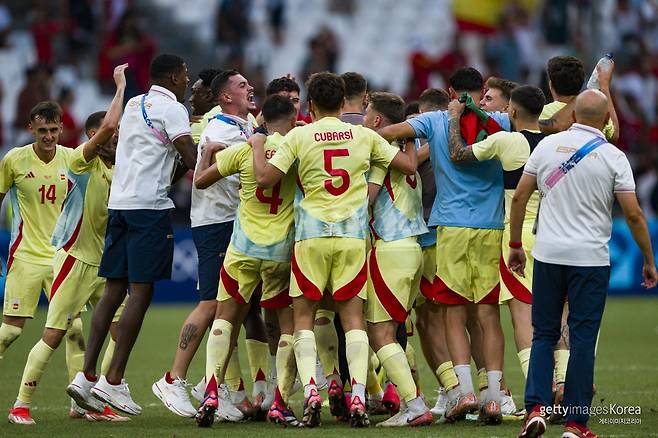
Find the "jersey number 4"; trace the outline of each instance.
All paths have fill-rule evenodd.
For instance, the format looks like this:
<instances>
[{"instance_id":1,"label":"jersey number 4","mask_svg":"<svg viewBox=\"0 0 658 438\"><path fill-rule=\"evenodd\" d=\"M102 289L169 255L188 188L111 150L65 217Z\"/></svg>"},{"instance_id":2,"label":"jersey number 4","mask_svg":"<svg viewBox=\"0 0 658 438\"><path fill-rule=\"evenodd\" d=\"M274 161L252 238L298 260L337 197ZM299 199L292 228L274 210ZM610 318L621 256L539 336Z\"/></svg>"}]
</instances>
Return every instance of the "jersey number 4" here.
<instances>
[{"instance_id":1,"label":"jersey number 4","mask_svg":"<svg viewBox=\"0 0 658 438\"><path fill-rule=\"evenodd\" d=\"M272 187L272 192L270 196L266 196L262 188L257 188L256 192L256 196L258 200L262 203L270 205L270 214L278 214L278 207L283 203L283 199L280 196L281 182L280 180L277 184Z\"/></svg>"},{"instance_id":2,"label":"jersey number 4","mask_svg":"<svg viewBox=\"0 0 658 438\"><path fill-rule=\"evenodd\" d=\"M327 191L334 196L338 196L346 192L350 183L350 178L347 170L333 167L333 157L349 157L349 149L331 149L329 150L324 150L324 167L329 175L340 177L342 181L340 185L336 187L333 183L333 179L332 178L324 180L324 185Z\"/></svg>"},{"instance_id":3,"label":"jersey number 4","mask_svg":"<svg viewBox=\"0 0 658 438\"><path fill-rule=\"evenodd\" d=\"M45 204L47 200L54 204L56 200L56 187L54 184L47 187L43 184L38 190L41 195L41 204Z\"/></svg>"}]
</instances>

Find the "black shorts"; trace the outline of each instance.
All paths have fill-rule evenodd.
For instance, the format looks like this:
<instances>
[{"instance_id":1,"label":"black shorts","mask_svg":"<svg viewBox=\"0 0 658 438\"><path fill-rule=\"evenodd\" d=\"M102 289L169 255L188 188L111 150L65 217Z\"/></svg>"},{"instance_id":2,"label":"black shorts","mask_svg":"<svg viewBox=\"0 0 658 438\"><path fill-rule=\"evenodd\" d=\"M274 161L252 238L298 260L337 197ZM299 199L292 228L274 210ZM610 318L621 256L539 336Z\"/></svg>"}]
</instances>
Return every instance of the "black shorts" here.
<instances>
[{"instance_id":1,"label":"black shorts","mask_svg":"<svg viewBox=\"0 0 658 438\"><path fill-rule=\"evenodd\" d=\"M233 229L233 221L228 222L194 227L191 229L198 256L198 289L201 301L210 300L214 300L217 298L219 283L219 274L231 237Z\"/></svg>"},{"instance_id":2,"label":"black shorts","mask_svg":"<svg viewBox=\"0 0 658 438\"><path fill-rule=\"evenodd\" d=\"M174 247L173 231L170 218L170 210L115 210L109 209L104 251L99 269L99 276L111 279L126 279L131 283L150 283L171 278Z\"/></svg>"}]
</instances>

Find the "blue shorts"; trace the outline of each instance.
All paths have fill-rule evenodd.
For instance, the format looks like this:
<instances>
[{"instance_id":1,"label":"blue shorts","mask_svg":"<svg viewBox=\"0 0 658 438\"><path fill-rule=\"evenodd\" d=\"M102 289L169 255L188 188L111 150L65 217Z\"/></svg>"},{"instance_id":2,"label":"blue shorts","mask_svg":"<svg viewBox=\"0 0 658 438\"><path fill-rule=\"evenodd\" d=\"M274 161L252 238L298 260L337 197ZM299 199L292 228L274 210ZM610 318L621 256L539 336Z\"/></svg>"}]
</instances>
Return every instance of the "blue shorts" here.
<instances>
[{"instance_id":1,"label":"blue shorts","mask_svg":"<svg viewBox=\"0 0 658 438\"><path fill-rule=\"evenodd\" d=\"M201 301L210 300L216 300L218 292L220 270L229 245L233 229L233 221L228 222L194 227L191 229L198 256L198 289Z\"/></svg>"},{"instance_id":2,"label":"blue shorts","mask_svg":"<svg viewBox=\"0 0 658 438\"><path fill-rule=\"evenodd\" d=\"M170 219L170 210L115 210L109 209L104 251L99 269L99 276L112 279L127 279L129 283L153 283L157 281L171 278L174 247L173 231Z\"/></svg>"}]
</instances>

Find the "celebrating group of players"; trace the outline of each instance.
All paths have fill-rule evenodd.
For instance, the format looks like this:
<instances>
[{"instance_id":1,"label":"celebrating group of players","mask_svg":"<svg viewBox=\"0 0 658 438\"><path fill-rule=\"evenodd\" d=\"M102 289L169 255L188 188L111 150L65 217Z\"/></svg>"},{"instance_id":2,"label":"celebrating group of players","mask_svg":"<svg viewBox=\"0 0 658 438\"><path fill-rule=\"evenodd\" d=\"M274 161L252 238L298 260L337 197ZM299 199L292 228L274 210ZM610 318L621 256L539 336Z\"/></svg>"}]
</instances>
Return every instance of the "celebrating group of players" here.
<instances>
[{"instance_id":1,"label":"celebrating group of players","mask_svg":"<svg viewBox=\"0 0 658 438\"><path fill-rule=\"evenodd\" d=\"M170 277L173 257L170 186L193 168L191 231L198 253L200 302L182 325L173 366L152 387L154 394L176 415L195 418L200 426L255 417L294 427L320 426L321 390L326 387L331 415L356 427L369 426L369 414L391 414L377 426L413 426L458 421L475 412L484 424L500 424L503 415L517 412L503 376L504 339L499 316L500 304L507 304L512 316L517 351L522 370L527 376L532 336L531 307L532 262L527 263L524 277L507 269L510 201L531 153L544 136L570 126L574 99L584 84L583 64L574 57L551 58L547 70L554 102L547 105L541 89L491 77L486 83L474 68L459 68L450 78L448 91L430 88L413 104L389 92L368 92L365 80L358 73L316 73L306 83L310 120L300 114L300 88L292 77L273 79L257 119L252 85L237 70L203 70L192 87L192 117L183 104L189 81L183 58L161 54L151 64L149 93L131 98L122 111L126 64L115 68L116 93L108 111L90 115L85 126L89 140L73 151L58 145L62 112L54 102L41 102L29 113L35 143L12 149L0 163L0 193L10 194L12 229L0 340L0 357L19 335L26 320L33 317L41 290L46 292L50 304L44 333L28 356L15 405L10 410L9 421L18 424L35 424L29 412L33 394L55 349L66 339L72 415L95 421L126 421L112 409L133 415L141 413L122 377L152 296L154 282ZM437 378L440 395L431 411L419 386L415 352L406 337L417 334L425 359ZM201 407L192 406L185 381L190 363L207 329L206 375L192 391ZM535 191L526 209L522 246L530 262L539 197ZM569 354L566 338L555 349L555 400L560 404ZM251 401L246 394L236 348L241 325L245 327L252 391ZM85 352L80 313L88 302L95 308ZM304 396L303 416L298 419L288 405L289 397L301 388ZM609 98L610 125L604 132L611 141L618 135L617 118ZM600 72L601 91L609 97L610 72ZM108 331L112 335L98 375L97 362ZM471 379L471 358L477 366L479 394ZM415 326L409 319L415 308Z\"/></svg>"}]
</instances>

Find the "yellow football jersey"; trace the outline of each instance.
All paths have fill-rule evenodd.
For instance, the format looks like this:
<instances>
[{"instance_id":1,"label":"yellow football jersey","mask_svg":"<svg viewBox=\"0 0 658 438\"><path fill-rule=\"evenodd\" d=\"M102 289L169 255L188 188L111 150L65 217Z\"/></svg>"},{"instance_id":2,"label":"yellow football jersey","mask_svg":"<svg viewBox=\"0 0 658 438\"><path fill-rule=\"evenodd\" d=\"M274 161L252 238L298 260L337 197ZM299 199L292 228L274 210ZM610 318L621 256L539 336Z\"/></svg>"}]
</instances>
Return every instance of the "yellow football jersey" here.
<instances>
[{"instance_id":1,"label":"yellow football jersey","mask_svg":"<svg viewBox=\"0 0 658 438\"><path fill-rule=\"evenodd\" d=\"M74 150L68 172L68 178L70 182L70 188L61 213L58 219L52 238L52 243L56 249L62 248L70 255L90 265L99 266L103 250L108 214L107 206L113 172L113 168L108 166L97 156L88 162L84 159L83 150L84 144Z\"/></svg>"},{"instance_id":2,"label":"yellow football jersey","mask_svg":"<svg viewBox=\"0 0 658 438\"><path fill-rule=\"evenodd\" d=\"M297 160L299 180L304 197L296 207L295 216L296 240L327 236L365 238L367 226L367 184L365 176L372 163L386 168L399 151L375 132L365 127L348 124L334 117L325 117L311 124L295 128L286 135L270 163L286 173Z\"/></svg>"},{"instance_id":3,"label":"yellow football jersey","mask_svg":"<svg viewBox=\"0 0 658 438\"><path fill-rule=\"evenodd\" d=\"M563 102L558 101L554 101L545 105L539 118L539 120L543 120L552 118L558 111L564 108L567 104ZM606 138L606 139L610 140L613 136L615 132L615 128L611 118L608 122L602 131Z\"/></svg>"},{"instance_id":4,"label":"yellow football jersey","mask_svg":"<svg viewBox=\"0 0 658 438\"><path fill-rule=\"evenodd\" d=\"M57 144L55 156L49 163L45 163L37 156L32 144L10 150L0 163L0 192L9 194L12 212L11 239L9 249L8 268L15 258L31 263L42 265L51 265L55 250L51 243L51 237L68 191L67 171L73 150Z\"/></svg>"},{"instance_id":5,"label":"yellow football jersey","mask_svg":"<svg viewBox=\"0 0 658 438\"><path fill-rule=\"evenodd\" d=\"M240 202L231 242L240 253L257 258L266 260L289 261L292 243L293 215L293 205L296 187L296 173L293 169L273 187L268 189L261 189L257 185L253 168L253 153L250 145L246 143L222 150L216 154L216 164L220 174L224 177L239 173L240 183ZM264 147L266 159L274 156L283 138L280 134L276 133L269 136Z\"/></svg>"}]
</instances>

